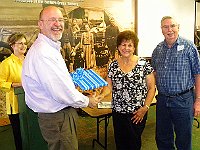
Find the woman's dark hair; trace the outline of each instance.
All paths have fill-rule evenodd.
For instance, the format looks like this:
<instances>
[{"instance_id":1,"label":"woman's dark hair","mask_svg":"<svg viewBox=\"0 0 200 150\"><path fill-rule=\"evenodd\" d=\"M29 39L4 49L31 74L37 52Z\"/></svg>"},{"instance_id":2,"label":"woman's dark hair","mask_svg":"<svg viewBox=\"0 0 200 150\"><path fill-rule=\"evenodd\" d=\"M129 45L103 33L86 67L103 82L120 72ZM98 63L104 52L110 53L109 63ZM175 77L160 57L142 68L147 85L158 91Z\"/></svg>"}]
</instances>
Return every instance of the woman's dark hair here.
<instances>
[{"instance_id":1,"label":"woman's dark hair","mask_svg":"<svg viewBox=\"0 0 200 150\"><path fill-rule=\"evenodd\" d=\"M21 33L14 33L10 35L7 40L8 43L11 48L9 49L13 52L12 53L14 52L11 46L14 44L16 44L14 43L23 38L25 38L27 41L27 39L25 35Z\"/></svg>"},{"instance_id":2,"label":"woman's dark hair","mask_svg":"<svg viewBox=\"0 0 200 150\"><path fill-rule=\"evenodd\" d=\"M136 34L134 34L136 33L130 30L126 30L121 32L120 32L117 37L117 47L124 41L131 40L133 43L136 50L138 45L139 40Z\"/></svg>"},{"instance_id":3,"label":"woman's dark hair","mask_svg":"<svg viewBox=\"0 0 200 150\"><path fill-rule=\"evenodd\" d=\"M7 41L10 46L14 44L16 44L14 43L21 39L24 38L27 40L27 39L25 35L21 33L15 33L11 34L8 38Z\"/></svg>"}]
</instances>

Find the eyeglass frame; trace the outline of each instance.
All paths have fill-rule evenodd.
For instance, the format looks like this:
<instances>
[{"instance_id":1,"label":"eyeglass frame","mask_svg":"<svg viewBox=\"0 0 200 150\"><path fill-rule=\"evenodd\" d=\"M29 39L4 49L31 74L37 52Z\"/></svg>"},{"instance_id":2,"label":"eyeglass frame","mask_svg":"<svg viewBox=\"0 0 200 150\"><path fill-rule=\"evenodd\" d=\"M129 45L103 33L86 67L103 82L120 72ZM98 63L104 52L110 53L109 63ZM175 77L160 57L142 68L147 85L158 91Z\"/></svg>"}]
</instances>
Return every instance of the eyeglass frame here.
<instances>
[{"instance_id":1,"label":"eyeglass frame","mask_svg":"<svg viewBox=\"0 0 200 150\"><path fill-rule=\"evenodd\" d=\"M62 23L64 23L65 19L63 18L51 18L44 20L45 19L40 19L40 21L45 21L53 23L57 22Z\"/></svg>"},{"instance_id":2,"label":"eyeglass frame","mask_svg":"<svg viewBox=\"0 0 200 150\"><path fill-rule=\"evenodd\" d=\"M14 44L24 45L27 46L29 44L27 42L23 43L25 42L15 42Z\"/></svg>"},{"instance_id":3,"label":"eyeglass frame","mask_svg":"<svg viewBox=\"0 0 200 150\"><path fill-rule=\"evenodd\" d=\"M173 29L178 26L180 25L178 24L173 24L169 25L164 25L160 27L164 29L169 29L169 28Z\"/></svg>"}]
</instances>

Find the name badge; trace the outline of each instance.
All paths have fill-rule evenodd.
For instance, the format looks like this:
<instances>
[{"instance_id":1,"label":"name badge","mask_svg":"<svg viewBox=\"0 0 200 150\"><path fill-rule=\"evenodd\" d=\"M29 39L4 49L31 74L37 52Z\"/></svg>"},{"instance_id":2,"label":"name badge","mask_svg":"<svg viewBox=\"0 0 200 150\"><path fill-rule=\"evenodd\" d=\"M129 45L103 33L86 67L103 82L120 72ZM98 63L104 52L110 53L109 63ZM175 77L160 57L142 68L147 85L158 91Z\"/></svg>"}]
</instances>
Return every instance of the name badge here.
<instances>
[{"instance_id":1,"label":"name badge","mask_svg":"<svg viewBox=\"0 0 200 150\"><path fill-rule=\"evenodd\" d=\"M177 47L177 51L180 51L184 49L184 45L178 45Z\"/></svg>"},{"instance_id":2,"label":"name badge","mask_svg":"<svg viewBox=\"0 0 200 150\"><path fill-rule=\"evenodd\" d=\"M145 66L145 61L141 60L137 62L139 63L138 64L143 66L144 64Z\"/></svg>"}]
</instances>

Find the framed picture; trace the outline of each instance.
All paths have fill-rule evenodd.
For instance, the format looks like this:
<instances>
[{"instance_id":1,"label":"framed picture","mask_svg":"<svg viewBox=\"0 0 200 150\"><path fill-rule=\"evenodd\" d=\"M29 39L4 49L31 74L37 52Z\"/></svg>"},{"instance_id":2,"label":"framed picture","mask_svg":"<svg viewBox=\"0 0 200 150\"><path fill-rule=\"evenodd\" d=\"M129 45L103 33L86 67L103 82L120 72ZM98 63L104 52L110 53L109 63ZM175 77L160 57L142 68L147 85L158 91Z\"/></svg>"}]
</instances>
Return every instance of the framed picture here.
<instances>
[{"instance_id":1,"label":"framed picture","mask_svg":"<svg viewBox=\"0 0 200 150\"><path fill-rule=\"evenodd\" d=\"M65 22L65 29L62 37L61 42L62 47L61 52L68 68L71 73L78 68L92 69L99 68L106 68L109 62L118 57L116 45L116 38L118 33L123 30L128 29L136 30L135 21L136 23L135 10L135 0L100 0L96 1L90 0L20 0L2 0L0 5L1 9L0 18L1 23L0 26L0 40L2 43L0 46L5 47L5 44L9 35L14 32L20 32L25 33L28 39L28 48L32 45L38 34L40 32L37 25L38 17L41 10L45 7L50 5L54 5L60 8L63 13L64 18ZM5 50L5 48L0 49L1 56L7 56L8 51Z\"/></svg>"},{"instance_id":2,"label":"framed picture","mask_svg":"<svg viewBox=\"0 0 200 150\"><path fill-rule=\"evenodd\" d=\"M196 45L198 50L200 51L200 24L199 20L200 16L200 0L195 0L195 22L194 37L194 41Z\"/></svg>"}]
</instances>

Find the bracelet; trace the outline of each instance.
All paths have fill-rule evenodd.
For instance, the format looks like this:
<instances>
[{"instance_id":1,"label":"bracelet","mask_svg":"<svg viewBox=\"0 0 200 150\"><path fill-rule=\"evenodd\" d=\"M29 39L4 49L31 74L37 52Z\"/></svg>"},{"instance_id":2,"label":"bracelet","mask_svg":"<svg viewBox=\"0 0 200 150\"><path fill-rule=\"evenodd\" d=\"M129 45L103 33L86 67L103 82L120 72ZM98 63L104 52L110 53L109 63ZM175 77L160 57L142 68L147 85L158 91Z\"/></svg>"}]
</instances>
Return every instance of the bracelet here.
<instances>
[{"instance_id":1,"label":"bracelet","mask_svg":"<svg viewBox=\"0 0 200 150\"><path fill-rule=\"evenodd\" d=\"M148 105L144 105L148 108L146 109L149 109L149 106Z\"/></svg>"}]
</instances>

